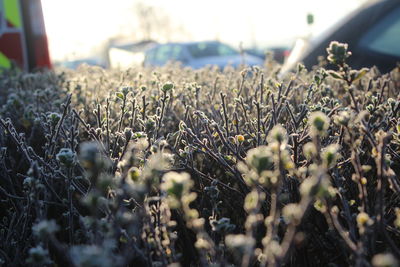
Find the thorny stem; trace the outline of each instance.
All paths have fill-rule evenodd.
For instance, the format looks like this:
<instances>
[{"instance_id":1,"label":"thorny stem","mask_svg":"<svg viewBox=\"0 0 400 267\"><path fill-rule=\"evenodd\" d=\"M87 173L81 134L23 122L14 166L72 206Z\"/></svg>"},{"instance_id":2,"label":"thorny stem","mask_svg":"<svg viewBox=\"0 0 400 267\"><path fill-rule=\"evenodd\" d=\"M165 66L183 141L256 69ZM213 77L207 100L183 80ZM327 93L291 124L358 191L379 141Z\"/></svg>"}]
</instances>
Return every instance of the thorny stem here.
<instances>
[{"instance_id":1,"label":"thorny stem","mask_svg":"<svg viewBox=\"0 0 400 267\"><path fill-rule=\"evenodd\" d=\"M222 93L220 93L221 98L222 102L223 112L225 123L225 129L228 137L230 136L229 125L228 117L227 112L225 99L226 95Z\"/></svg>"},{"instance_id":2,"label":"thorny stem","mask_svg":"<svg viewBox=\"0 0 400 267\"><path fill-rule=\"evenodd\" d=\"M130 128L133 129L134 124L135 126L136 118L136 99L133 99L131 102L132 106L132 110L130 122Z\"/></svg>"},{"instance_id":3,"label":"thorny stem","mask_svg":"<svg viewBox=\"0 0 400 267\"><path fill-rule=\"evenodd\" d=\"M72 195L73 191L72 182L72 168L70 167L68 167L67 172L67 188L69 208L68 215L68 223L69 227L68 228L69 235L69 239L71 246L74 242L73 238L74 234L73 217L73 202Z\"/></svg>"},{"instance_id":4,"label":"thorny stem","mask_svg":"<svg viewBox=\"0 0 400 267\"><path fill-rule=\"evenodd\" d=\"M245 79L245 75L242 75L242 77L239 89L237 95L238 98L242 93L242 92L244 85Z\"/></svg>"},{"instance_id":5,"label":"thorny stem","mask_svg":"<svg viewBox=\"0 0 400 267\"><path fill-rule=\"evenodd\" d=\"M97 119L98 128L102 129L100 128L102 128L101 115L101 106L98 102L97 107L96 111L95 109L96 121Z\"/></svg>"},{"instance_id":6,"label":"thorny stem","mask_svg":"<svg viewBox=\"0 0 400 267\"><path fill-rule=\"evenodd\" d=\"M361 179L363 178L363 172L360 161L355 145L354 146L355 142L353 135L349 129L347 129L347 132L350 137L351 141L351 149L352 153L351 154L351 161L356 172L356 178L358 183L360 194L360 198L362 202L362 207L363 211L367 211L368 210L367 193L366 186L361 183Z\"/></svg>"},{"instance_id":7,"label":"thorny stem","mask_svg":"<svg viewBox=\"0 0 400 267\"><path fill-rule=\"evenodd\" d=\"M381 233L382 233L392 249L393 253L398 257L400 257L400 251L394 243L386 231L384 214L385 210L384 202L384 198L387 184L387 180L385 176L385 154L387 143L391 137L389 134L380 138L379 143L377 147L377 156L375 160L377 165L377 188L378 200L375 209L376 209L375 214L379 214L376 219Z\"/></svg>"},{"instance_id":8,"label":"thorny stem","mask_svg":"<svg viewBox=\"0 0 400 267\"><path fill-rule=\"evenodd\" d=\"M244 158L236 151L235 150L229 142L230 141L226 140L223 134L217 125L216 128L215 128L223 143L225 147L227 147L231 153L233 153L236 157L236 158L240 160L244 160Z\"/></svg>"},{"instance_id":9,"label":"thorny stem","mask_svg":"<svg viewBox=\"0 0 400 267\"><path fill-rule=\"evenodd\" d=\"M168 99L167 93L165 91L163 94L163 98L161 100L162 103L161 114L158 120L158 123L156 132L155 136L155 140L157 140L159 133L160 129L161 129L164 116L165 111L166 103Z\"/></svg>"},{"instance_id":10,"label":"thorny stem","mask_svg":"<svg viewBox=\"0 0 400 267\"><path fill-rule=\"evenodd\" d=\"M245 124L247 124L247 127L249 131L252 131L251 127L253 127L252 123L250 122L248 117L246 108L244 103L243 98L240 98L239 102L243 112L245 120Z\"/></svg>"},{"instance_id":11,"label":"thorny stem","mask_svg":"<svg viewBox=\"0 0 400 267\"><path fill-rule=\"evenodd\" d=\"M264 97L264 73L261 73L260 86L260 98L259 102L262 106L263 103Z\"/></svg>"},{"instance_id":12,"label":"thorny stem","mask_svg":"<svg viewBox=\"0 0 400 267\"><path fill-rule=\"evenodd\" d=\"M274 96L275 95L271 94L272 111L272 118L273 118L272 122L272 126L276 125L277 123L276 107L275 100L274 101Z\"/></svg>"},{"instance_id":13,"label":"thorny stem","mask_svg":"<svg viewBox=\"0 0 400 267\"><path fill-rule=\"evenodd\" d=\"M248 190L247 186L243 179L241 175L238 171L228 164L226 162L222 157L216 154L209 148L201 142L198 138L191 130L192 129L187 128L185 132L191 136L196 142L198 144L202 146L208 153L212 158L218 162L233 174L237 179L239 185L243 191L243 192L247 192Z\"/></svg>"},{"instance_id":14,"label":"thorny stem","mask_svg":"<svg viewBox=\"0 0 400 267\"><path fill-rule=\"evenodd\" d=\"M123 102L121 106L121 112L120 119L118 125L117 132L120 132L121 130L124 119L124 118L126 111L125 109L126 105L126 96L123 97Z\"/></svg>"},{"instance_id":15,"label":"thorny stem","mask_svg":"<svg viewBox=\"0 0 400 267\"><path fill-rule=\"evenodd\" d=\"M47 158L50 156L51 158L54 156L56 144L57 143L56 141L60 132L60 130L66 117L69 105L70 105L71 101L72 94L69 94L67 97L65 105L64 103L64 108L62 116L58 123L57 129L54 135L54 136L51 137L50 142L51 146L49 150L50 152Z\"/></svg>"},{"instance_id":16,"label":"thorny stem","mask_svg":"<svg viewBox=\"0 0 400 267\"><path fill-rule=\"evenodd\" d=\"M281 248L281 252L279 256L278 257L278 262L283 263L284 263L289 255L289 251L292 245L294 237L295 237L297 226L300 225L302 219L313 199L307 196L302 198L299 204L299 210L300 208L301 212L299 215L300 220L299 221L291 222L282 240Z\"/></svg>"},{"instance_id":17,"label":"thorny stem","mask_svg":"<svg viewBox=\"0 0 400 267\"><path fill-rule=\"evenodd\" d=\"M256 105L257 113L257 146L260 146L260 142L261 128L261 110L260 105L257 101L255 104Z\"/></svg>"},{"instance_id":18,"label":"thorny stem","mask_svg":"<svg viewBox=\"0 0 400 267\"><path fill-rule=\"evenodd\" d=\"M238 135L240 134L239 127L239 121L238 116L236 111L234 114L235 126L237 136Z\"/></svg>"},{"instance_id":19,"label":"thorny stem","mask_svg":"<svg viewBox=\"0 0 400 267\"><path fill-rule=\"evenodd\" d=\"M277 234L278 229L280 212L278 208L278 197L279 191L285 176L285 172L282 161L281 147L281 143L279 141L278 146L278 158L277 167L278 173L275 175L279 176L277 178L276 184L273 185L271 191L271 199L270 212L268 218L267 233L267 237L266 235L267 240L272 241ZM267 259L268 263L268 266L276 266L278 258L273 257ZM268 245L264 248L267 249Z\"/></svg>"},{"instance_id":20,"label":"thorny stem","mask_svg":"<svg viewBox=\"0 0 400 267\"><path fill-rule=\"evenodd\" d=\"M110 151L110 141L111 143L110 136L110 130L109 126L110 124L109 117L110 105L109 98L107 98L106 101L106 140L107 138L106 145L106 154L108 155Z\"/></svg>"},{"instance_id":21,"label":"thorny stem","mask_svg":"<svg viewBox=\"0 0 400 267\"><path fill-rule=\"evenodd\" d=\"M142 119L144 123L146 119L146 110L148 103L146 103L146 98L144 94L142 97L143 106L142 109ZM145 129L144 127L146 126L143 126L143 130Z\"/></svg>"},{"instance_id":22,"label":"thorny stem","mask_svg":"<svg viewBox=\"0 0 400 267\"><path fill-rule=\"evenodd\" d=\"M338 219L337 214L332 211L332 207L326 203L325 203L329 209L327 213L324 214L329 222L331 222L336 229L339 234L345 242L346 244L351 250L354 254L357 254L357 249L358 249L355 243L349 238L348 233L341 225Z\"/></svg>"},{"instance_id":23,"label":"thorny stem","mask_svg":"<svg viewBox=\"0 0 400 267\"><path fill-rule=\"evenodd\" d=\"M88 123L87 125L74 108L73 110L72 110L76 117L81 123L85 128L90 136L95 140L97 141L97 142L101 147L103 151L107 156L108 154L106 149L94 130L95 129L92 129Z\"/></svg>"},{"instance_id":24,"label":"thorny stem","mask_svg":"<svg viewBox=\"0 0 400 267\"><path fill-rule=\"evenodd\" d=\"M214 100L215 94L217 90L217 88L219 77L217 76L214 81L213 89L211 99L212 102Z\"/></svg>"},{"instance_id":25,"label":"thorny stem","mask_svg":"<svg viewBox=\"0 0 400 267\"><path fill-rule=\"evenodd\" d=\"M361 112L360 111L358 107L358 105L353 92L351 88L349 88L348 91L350 96L353 103L353 105L357 113Z\"/></svg>"},{"instance_id":26,"label":"thorny stem","mask_svg":"<svg viewBox=\"0 0 400 267\"><path fill-rule=\"evenodd\" d=\"M8 120L4 121L1 117L0 119L0 123L1 125L7 132L12 139L15 144L16 145L21 147L21 150L24 155L25 159L29 162L30 165L32 162L32 160L27 151L27 149L25 143L18 139L17 136L18 136L11 122L11 121Z\"/></svg>"},{"instance_id":27,"label":"thorny stem","mask_svg":"<svg viewBox=\"0 0 400 267\"><path fill-rule=\"evenodd\" d=\"M126 111L125 112L126 102L126 96L124 96L122 105L121 106L121 112L120 119L118 124L117 133L120 133L124 119ZM118 147L118 146L120 139L120 135L117 135L116 139L113 146L112 151L110 155L112 157L114 157L115 154Z\"/></svg>"}]
</instances>

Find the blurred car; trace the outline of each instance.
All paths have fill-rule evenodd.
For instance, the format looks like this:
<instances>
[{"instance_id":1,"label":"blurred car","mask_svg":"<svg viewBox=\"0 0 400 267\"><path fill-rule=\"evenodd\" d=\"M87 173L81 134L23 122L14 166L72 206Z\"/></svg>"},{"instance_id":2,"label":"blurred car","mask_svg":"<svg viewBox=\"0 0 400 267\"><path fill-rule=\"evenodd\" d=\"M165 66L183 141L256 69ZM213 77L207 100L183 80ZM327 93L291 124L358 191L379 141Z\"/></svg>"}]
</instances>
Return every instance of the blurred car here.
<instances>
[{"instance_id":1,"label":"blurred car","mask_svg":"<svg viewBox=\"0 0 400 267\"><path fill-rule=\"evenodd\" d=\"M262 59L246 54L241 54L236 50L230 46L217 41L205 41L203 42L171 43L163 44L158 45L146 51L144 63L144 66L160 66L164 65L168 62L181 62L183 66L188 66L197 69L209 65L215 65L221 68L223 68L228 65L235 67L237 67L243 64L250 66L262 66L264 63Z\"/></svg>"},{"instance_id":2,"label":"blurred car","mask_svg":"<svg viewBox=\"0 0 400 267\"><path fill-rule=\"evenodd\" d=\"M112 39L106 49L106 57L108 60L108 66L112 68L116 68L125 69L129 68L143 64L144 59L145 55L145 51L153 47L159 43L152 40L143 40L138 42L126 41L122 39Z\"/></svg>"},{"instance_id":3,"label":"blurred car","mask_svg":"<svg viewBox=\"0 0 400 267\"><path fill-rule=\"evenodd\" d=\"M66 61L63 61L56 64L57 67L62 67L70 69L76 69L80 66L82 65L97 66L104 68L106 67L104 63L98 58L93 57L91 58L84 58Z\"/></svg>"},{"instance_id":4,"label":"blurred car","mask_svg":"<svg viewBox=\"0 0 400 267\"><path fill-rule=\"evenodd\" d=\"M335 40L343 43L347 43L352 54L347 63L354 68L371 67L375 65L382 72L387 72L396 67L397 62L400 62L400 0L384 0L382 1L370 1L355 10L321 34L309 40L305 39L298 39L286 63L282 69L282 74L293 68L301 61L309 69L318 63L318 57L327 55L326 48L329 46L330 42Z\"/></svg>"},{"instance_id":5,"label":"blurred car","mask_svg":"<svg viewBox=\"0 0 400 267\"><path fill-rule=\"evenodd\" d=\"M288 47L282 46L275 46L273 47L268 47L264 49L251 48L245 49L244 50L245 53L258 57L264 60L266 59L267 52L268 53L272 53L273 57L274 60L282 64L283 64L290 53L290 49Z\"/></svg>"}]
</instances>

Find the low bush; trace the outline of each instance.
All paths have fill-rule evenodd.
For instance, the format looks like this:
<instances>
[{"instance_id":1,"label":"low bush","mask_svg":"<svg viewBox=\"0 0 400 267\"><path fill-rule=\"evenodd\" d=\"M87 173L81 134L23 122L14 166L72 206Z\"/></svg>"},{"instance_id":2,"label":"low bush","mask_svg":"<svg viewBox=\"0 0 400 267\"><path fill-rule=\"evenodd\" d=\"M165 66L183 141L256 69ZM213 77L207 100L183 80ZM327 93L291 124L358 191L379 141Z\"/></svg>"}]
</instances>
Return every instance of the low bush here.
<instances>
[{"instance_id":1,"label":"low bush","mask_svg":"<svg viewBox=\"0 0 400 267\"><path fill-rule=\"evenodd\" d=\"M300 64L295 72L280 76L278 63L266 62L266 68L252 68L240 70L208 68L193 70L171 65L154 69L133 69L118 71L83 66L76 71L24 73L13 70L1 73L0 164L0 262L8 266L228 266L397 266L400 255L400 104L400 67L387 74L381 74L376 68L353 70L345 63L349 55L347 46L334 41L328 49L328 61L336 66L337 70L326 70L322 66L308 71Z\"/></svg>"}]
</instances>

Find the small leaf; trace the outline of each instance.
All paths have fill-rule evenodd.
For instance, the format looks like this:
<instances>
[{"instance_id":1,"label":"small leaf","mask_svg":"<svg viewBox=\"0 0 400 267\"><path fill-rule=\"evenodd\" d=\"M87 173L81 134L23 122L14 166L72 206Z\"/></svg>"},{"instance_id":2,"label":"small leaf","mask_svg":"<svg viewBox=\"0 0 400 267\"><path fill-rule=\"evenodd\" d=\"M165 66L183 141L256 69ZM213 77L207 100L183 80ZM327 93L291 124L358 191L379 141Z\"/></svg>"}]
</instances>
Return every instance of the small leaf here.
<instances>
[{"instance_id":1,"label":"small leaf","mask_svg":"<svg viewBox=\"0 0 400 267\"><path fill-rule=\"evenodd\" d=\"M119 99L124 99L124 97L123 93L119 92L117 92L116 95Z\"/></svg>"},{"instance_id":2,"label":"small leaf","mask_svg":"<svg viewBox=\"0 0 400 267\"><path fill-rule=\"evenodd\" d=\"M369 70L370 69L365 68L361 69L359 72L358 70L358 74L354 77L353 82L356 81L364 76Z\"/></svg>"},{"instance_id":3,"label":"small leaf","mask_svg":"<svg viewBox=\"0 0 400 267\"><path fill-rule=\"evenodd\" d=\"M328 74L332 77L336 79L343 79L343 76L338 73L339 72L333 71L328 71Z\"/></svg>"},{"instance_id":4,"label":"small leaf","mask_svg":"<svg viewBox=\"0 0 400 267\"><path fill-rule=\"evenodd\" d=\"M162 88L162 91L166 92L172 90L174 88L174 84L172 82L168 82L164 84Z\"/></svg>"}]
</instances>

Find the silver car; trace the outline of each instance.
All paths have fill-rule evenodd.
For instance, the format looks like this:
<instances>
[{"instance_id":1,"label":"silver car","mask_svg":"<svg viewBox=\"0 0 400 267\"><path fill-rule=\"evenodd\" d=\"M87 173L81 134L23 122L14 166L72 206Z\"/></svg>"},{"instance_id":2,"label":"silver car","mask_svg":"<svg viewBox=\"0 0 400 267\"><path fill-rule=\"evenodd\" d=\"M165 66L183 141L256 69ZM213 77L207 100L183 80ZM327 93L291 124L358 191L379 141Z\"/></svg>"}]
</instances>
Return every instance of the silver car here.
<instances>
[{"instance_id":1,"label":"silver car","mask_svg":"<svg viewBox=\"0 0 400 267\"><path fill-rule=\"evenodd\" d=\"M221 68L230 65L234 67L237 67L241 65L254 66L263 66L263 60L257 57L243 53L242 54L230 46L217 41L205 41L203 42L169 43L158 45L146 51L145 55L144 66L162 66L169 62L181 62L183 66L188 66L197 69L209 65L215 65Z\"/></svg>"}]
</instances>

